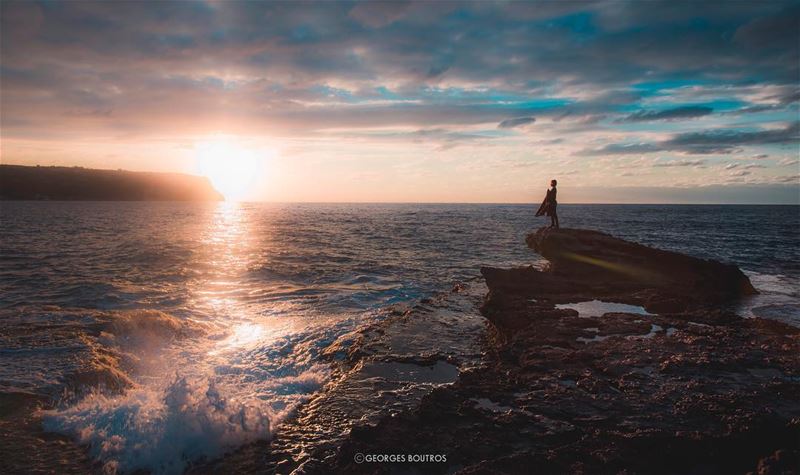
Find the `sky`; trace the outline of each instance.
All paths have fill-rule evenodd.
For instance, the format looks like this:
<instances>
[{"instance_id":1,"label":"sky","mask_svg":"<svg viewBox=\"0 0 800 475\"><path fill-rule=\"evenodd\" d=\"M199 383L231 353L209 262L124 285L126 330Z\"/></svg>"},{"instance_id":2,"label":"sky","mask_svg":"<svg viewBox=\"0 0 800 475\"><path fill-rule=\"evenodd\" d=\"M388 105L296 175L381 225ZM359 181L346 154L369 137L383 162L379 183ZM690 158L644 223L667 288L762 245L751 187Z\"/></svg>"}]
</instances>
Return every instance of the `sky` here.
<instances>
[{"instance_id":1,"label":"sky","mask_svg":"<svg viewBox=\"0 0 800 475\"><path fill-rule=\"evenodd\" d=\"M0 11L0 162L203 174L236 191L239 199L277 201L540 202L551 178L559 179L559 202L710 203L800 203L800 2L776 1L669 1L433 2L267 2L199 1L160 2L2 1Z\"/></svg>"}]
</instances>

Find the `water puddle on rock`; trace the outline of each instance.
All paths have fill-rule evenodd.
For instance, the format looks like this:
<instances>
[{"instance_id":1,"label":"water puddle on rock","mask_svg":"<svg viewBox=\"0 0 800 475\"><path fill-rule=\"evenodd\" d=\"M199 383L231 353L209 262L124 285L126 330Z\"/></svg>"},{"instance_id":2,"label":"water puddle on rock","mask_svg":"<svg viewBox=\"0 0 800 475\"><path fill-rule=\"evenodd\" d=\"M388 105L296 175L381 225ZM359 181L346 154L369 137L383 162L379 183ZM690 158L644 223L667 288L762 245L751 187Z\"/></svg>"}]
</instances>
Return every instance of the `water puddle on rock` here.
<instances>
[{"instance_id":1,"label":"water puddle on rock","mask_svg":"<svg viewBox=\"0 0 800 475\"><path fill-rule=\"evenodd\" d=\"M630 335L625 338L630 340L639 339L650 339L656 336L660 332L664 330L661 326L655 324L651 324L650 330L647 334L639 335Z\"/></svg>"},{"instance_id":2,"label":"water puddle on rock","mask_svg":"<svg viewBox=\"0 0 800 475\"><path fill-rule=\"evenodd\" d=\"M581 318L586 318L599 317L607 313L627 313L643 315L653 315L646 311L643 307L639 306L613 302L608 302L597 300L586 301L573 303L561 304L556 305L556 309L571 309L576 310Z\"/></svg>"},{"instance_id":3,"label":"water puddle on rock","mask_svg":"<svg viewBox=\"0 0 800 475\"><path fill-rule=\"evenodd\" d=\"M615 335L597 335L591 338L580 337L576 338L576 341L586 343L591 343L596 342L603 341Z\"/></svg>"},{"instance_id":4,"label":"water puddle on rock","mask_svg":"<svg viewBox=\"0 0 800 475\"><path fill-rule=\"evenodd\" d=\"M653 315L640 306L597 300L587 301L555 305L559 309L572 309L578 312L578 316L582 318L592 318L601 317L606 314L611 313L622 313L649 316ZM651 339L660 333L666 333L667 337L675 333L675 328L669 328L665 331L661 326L651 323L649 332L644 334L632 335L615 333L603 335L600 334L600 329L596 327L585 328L584 330L596 334L590 338L584 337L579 337L575 340L585 344L601 342L616 336L631 340ZM643 322L643 320L636 320L636 322Z\"/></svg>"}]
</instances>

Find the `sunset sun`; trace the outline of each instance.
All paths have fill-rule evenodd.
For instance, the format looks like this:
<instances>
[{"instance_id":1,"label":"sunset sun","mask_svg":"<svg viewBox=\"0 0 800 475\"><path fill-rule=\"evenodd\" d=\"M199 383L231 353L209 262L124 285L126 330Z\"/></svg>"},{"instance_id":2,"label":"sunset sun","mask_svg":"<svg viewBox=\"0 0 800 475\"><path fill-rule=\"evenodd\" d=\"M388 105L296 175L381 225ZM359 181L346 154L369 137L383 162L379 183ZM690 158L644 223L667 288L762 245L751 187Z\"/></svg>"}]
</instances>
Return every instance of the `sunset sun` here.
<instances>
[{"instance_id":1,"label":"sunset sun","mask_svg":"<svg viewBox=\"0 0 800 475\"><path fill-rule=\"evenodd\" d=\"M245 198L253 187L261 167L259 157L254 151L250 150L231 140L223 138L216 138L196 144L194 153L198 172L208 178L214 187L228 200L237 200Z\"/></svg>"}]
</instances>

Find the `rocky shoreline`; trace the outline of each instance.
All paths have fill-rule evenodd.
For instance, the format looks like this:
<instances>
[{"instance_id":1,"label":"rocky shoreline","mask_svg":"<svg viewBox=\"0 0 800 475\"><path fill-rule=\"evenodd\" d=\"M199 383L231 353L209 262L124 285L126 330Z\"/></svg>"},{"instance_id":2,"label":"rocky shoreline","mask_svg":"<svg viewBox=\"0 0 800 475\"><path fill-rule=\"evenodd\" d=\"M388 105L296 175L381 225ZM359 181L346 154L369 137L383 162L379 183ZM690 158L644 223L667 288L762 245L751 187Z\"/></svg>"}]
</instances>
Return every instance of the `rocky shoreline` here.
<instances>
[{"instance_id":1,"label":"rocky shoreline","mask_svg":"<svg viewBox=\"0 0 800 475\"><path fill-rule=\"evenodd\" d=\"M247 447L219 461L192 469L195 474L230 469L285 473L771 473L796 473L800 451L800 329L776 321L743 318L723 309L726 302L756 292L745 275L734 266L645 247L592 231L543 229L527 237L528 246L549 260L547 268L481 269L487 286L476 280L409 309L395 309L393 316L365 327L333 344L325 353L336 372L329 385L280 428L275 440ZM624 311L583 312L578 302L625 304ZM362 461L361 455L381 455L381 462ZM431 456L421 461L409 461L411 455Z\"/></svg>"}]
</instances>

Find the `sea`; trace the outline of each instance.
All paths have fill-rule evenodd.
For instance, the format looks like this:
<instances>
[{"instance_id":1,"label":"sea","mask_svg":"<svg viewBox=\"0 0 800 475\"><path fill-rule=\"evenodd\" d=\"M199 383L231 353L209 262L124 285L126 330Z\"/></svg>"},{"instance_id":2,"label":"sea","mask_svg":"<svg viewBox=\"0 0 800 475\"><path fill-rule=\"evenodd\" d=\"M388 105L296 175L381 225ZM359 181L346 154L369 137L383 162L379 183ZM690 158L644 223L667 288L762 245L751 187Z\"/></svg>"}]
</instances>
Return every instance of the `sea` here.
<instances>
[{"instance_id":1,"label":"sea","mask_svg":"<svg viewBox=\"0 0 800 475\"><path fill-rule=\"evenodd\" d=\"M534 217L536 206L495 204L305 204L135 202L1 202L0 211L0 430L8 441L43 443L40 451L58 450L39 433L67 439L106 473L182 473L194 460L211 459L252 441L271 437L280 423L330 379L330 368L319 357L326 347L364 325L385 317L387 308L415 302L451 288L457 282L478 278L480 266L504 267L542 264L541 258L525 246L525 235L550 221ZM741 316L771 318L800 327L800 206L632 205L563 205L558 206L562 227L593 229L651 246L734 263L748 275L760 294L732 305ZM53 458L44 453L38 468L48 471ZM1 452L13 452L11 442Z\"/></svg>"}]
</instances>

